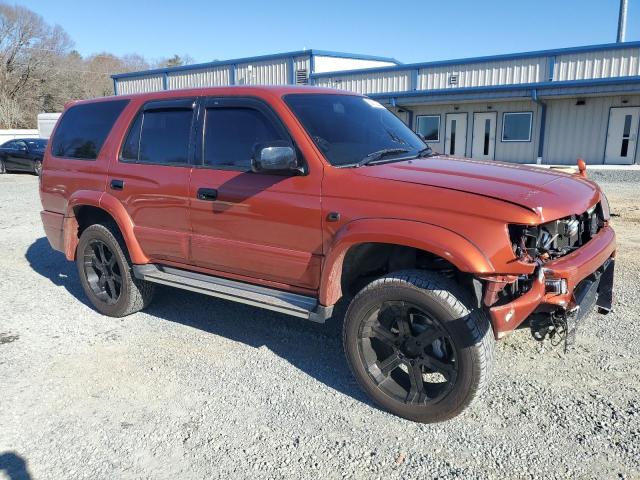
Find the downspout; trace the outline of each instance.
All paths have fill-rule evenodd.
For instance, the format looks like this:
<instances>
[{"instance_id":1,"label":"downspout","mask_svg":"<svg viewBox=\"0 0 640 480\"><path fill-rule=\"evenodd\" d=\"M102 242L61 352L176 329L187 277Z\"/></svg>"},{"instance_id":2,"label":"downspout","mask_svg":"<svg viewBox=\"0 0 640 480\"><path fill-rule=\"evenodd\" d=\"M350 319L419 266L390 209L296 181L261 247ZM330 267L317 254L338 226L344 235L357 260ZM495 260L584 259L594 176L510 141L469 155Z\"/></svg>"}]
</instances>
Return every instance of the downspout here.
<instances>
[{"instance_id":1,"label":"downspout","mask_svg":"<svg viewBox=\"0 0 640 480\"><path fill-rule=\"evenodd\" d=\"M546 110L547 104L538 97L537 89L533 89L531 92L531 97L533 102L540 106L540 128L538 145L538 149L536 161L537 164L542 164L542 160L544 149L544 143L546 127Z\"/></svg>"}]
</instances>

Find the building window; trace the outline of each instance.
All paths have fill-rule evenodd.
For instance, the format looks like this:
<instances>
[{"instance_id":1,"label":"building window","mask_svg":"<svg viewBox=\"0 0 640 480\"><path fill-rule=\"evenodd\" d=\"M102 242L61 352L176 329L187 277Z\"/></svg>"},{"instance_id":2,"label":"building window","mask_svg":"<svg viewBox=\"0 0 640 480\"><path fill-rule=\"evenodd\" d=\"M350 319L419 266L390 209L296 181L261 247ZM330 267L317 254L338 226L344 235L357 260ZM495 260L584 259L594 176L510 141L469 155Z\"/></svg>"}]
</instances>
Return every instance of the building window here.
<instances>
[{"instance_id":1,"label":"building window","mask_svg":"<svg viewBox=\"0 0 640 480\"><path fill-rule=\"evenodd\" d=\"M423 136L427 142L432 142L439 143L440 118L439 114L431 116L418 116L416 120L417 122L417 132Z\"/></svg>"},{"instance_id":2,"label":"building window","mask_svg":"<svg viewBox=\"0 0 640 480\"><path fill-rule=\"evenodd\" d=\"M531 141L532 116L532 112L505 112L503 116L502 142L527 142Z\"/></svg>"}]
</instances>

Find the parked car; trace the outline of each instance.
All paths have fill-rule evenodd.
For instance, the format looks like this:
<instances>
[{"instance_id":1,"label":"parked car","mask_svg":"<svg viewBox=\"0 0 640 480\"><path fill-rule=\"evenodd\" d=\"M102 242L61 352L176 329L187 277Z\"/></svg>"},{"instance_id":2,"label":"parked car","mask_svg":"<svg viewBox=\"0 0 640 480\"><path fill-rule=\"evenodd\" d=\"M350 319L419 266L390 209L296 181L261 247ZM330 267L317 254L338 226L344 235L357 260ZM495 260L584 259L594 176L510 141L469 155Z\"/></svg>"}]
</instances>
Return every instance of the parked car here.
<instances>
[{"instance_id":1,"label":"parked car","mask_svg":"<svg viewBox=\"0 0 640 480\"><path fill-rule=\"evenodd\" d=\"M47 144L47 139L34 138L13 139L0 145L0 174L12 171L25 171L34 173L37 175L41 175L44 152Z\"/></svg>"},{"instance_id":2,"label":"parked car","mask_svg":"<svg viewBox=\"0 0 640 480\"><path fill-rule=\"evenodd\" d=\"M360 385L378 404L397 415L420 422L442 421L461 413L486 386L494 363L494 342L528 322L536 335L575 335L575 324L598 306L600 313L611 310L615 243L607 199L599 187L581 175L488 161L435 156L421 139L382 105L364 96L329 89L290 87L234 87L171 91L76 102L66 108L47 149L41 181L42 219L50 244L77 264L80 280L88 298L100 313L118 318L146 308L158 283L269 309L317 322L331 318L335 305L349 304L344 316L343 339L348 364Z\"/></svg>"}]
</instances>

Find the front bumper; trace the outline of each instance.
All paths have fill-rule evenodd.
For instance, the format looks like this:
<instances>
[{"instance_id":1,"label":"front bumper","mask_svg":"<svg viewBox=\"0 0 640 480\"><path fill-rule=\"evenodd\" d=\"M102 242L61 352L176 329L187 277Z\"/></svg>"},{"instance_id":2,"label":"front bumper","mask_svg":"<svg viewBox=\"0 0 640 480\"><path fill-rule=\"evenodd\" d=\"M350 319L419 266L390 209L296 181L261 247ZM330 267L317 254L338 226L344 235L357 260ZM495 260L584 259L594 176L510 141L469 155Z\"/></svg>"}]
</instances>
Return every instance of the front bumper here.
<instances>
[{"instance_id":1,"label":"front bumper","mask_svg":"<svg viewBox=\"0 0 640 480\"><path fill-rule=\"evenodd\" d=\"M615 256L616 245L615 234L612 228L608 225L603 228L587 243L579 249L561 258L548 262L537 269L531 288L525 293L516 299L506 304L491 307L489 311L496 339L503 338L506 334L514 330L534 312L544 310L551 312L558 310L571 311L580 306L581 301L580 294L583 288L581 284L587 278L594 275L598 277L597 294L608 288L609 309L610 309L613 280L613 260ZM566 293L546 293L546 280L564 279L567 285ZM600 277L605 270L610 277L609 285L600 284ZM593 308L593 303L590 307L584 306L582 315L589 313ZM606 271L606 267L611 259L611 269ZM607 300L603 293L602 302Z\"/></svg>"}]
</instances>

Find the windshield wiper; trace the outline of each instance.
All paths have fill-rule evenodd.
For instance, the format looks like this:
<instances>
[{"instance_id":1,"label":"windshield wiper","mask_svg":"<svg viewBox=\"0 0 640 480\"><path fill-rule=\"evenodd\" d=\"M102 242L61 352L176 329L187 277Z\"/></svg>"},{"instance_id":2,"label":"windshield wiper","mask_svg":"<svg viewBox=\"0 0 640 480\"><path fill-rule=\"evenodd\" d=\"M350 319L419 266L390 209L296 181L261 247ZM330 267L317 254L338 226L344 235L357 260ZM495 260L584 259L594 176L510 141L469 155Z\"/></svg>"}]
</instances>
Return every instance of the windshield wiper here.
<instances>
[{"instance_id":1,"label":"windshield wiper","mask_svg":"<svg viewBox=\"0 0 640 480\"><path fill-rule=\"evenodd\" d=\"M379 160L386 156L396 154L409 152L409 150L404 148L388 148L373 152L369 154L362 159L357 163L352 166L356 167L356 168L368 165L372 162Z\"/></svg>"}]
</instances>

